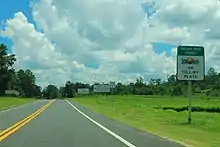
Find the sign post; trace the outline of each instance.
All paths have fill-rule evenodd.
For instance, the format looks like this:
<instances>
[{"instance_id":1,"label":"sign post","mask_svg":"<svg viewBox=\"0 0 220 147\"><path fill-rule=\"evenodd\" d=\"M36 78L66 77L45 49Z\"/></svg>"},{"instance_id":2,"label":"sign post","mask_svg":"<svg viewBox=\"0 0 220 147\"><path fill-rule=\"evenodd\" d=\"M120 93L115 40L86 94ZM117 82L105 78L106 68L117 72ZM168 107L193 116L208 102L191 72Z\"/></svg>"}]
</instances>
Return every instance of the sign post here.
<instances>
[{"instance_id":1,"label":"sign post","mask_svg":"<svg viewBox=\"0 0 220 147\"><path fill-rule=\"evenodd\" d=\"M191 117L191 99L192 93L191 89L192 85L192 81L195 81L204 80L205 70L205 64L204 47L200 46L178 46L177 51L177 79L181 81L188 81L188 100L189 98L188 105L188 123L190 124L192 120Z\"/></svg>"},{"instance_id":2,"label":"sign post","mask_svg":"<svg viewBox=\"0 0 220 147\"><path fill-rule=\"evenodd\" d=\"M192 105L191 100L192 102L192 90L191 85L192 87L192 82L190 81L188 81L188 123L191 124L191 119L192 121L191 115Z\"/></svg>"},{"instance_id":3,"label":"sign post","mask_svg":"<svg viewBox=\"0 0 220 147\"><path fill-rule=\"evenodd\" d=\"M115 82L114 81L110 81L109 86L110 84L111 92L112 96L114 94L114 90L116 86Z\"/></svg>"}]
</instances>

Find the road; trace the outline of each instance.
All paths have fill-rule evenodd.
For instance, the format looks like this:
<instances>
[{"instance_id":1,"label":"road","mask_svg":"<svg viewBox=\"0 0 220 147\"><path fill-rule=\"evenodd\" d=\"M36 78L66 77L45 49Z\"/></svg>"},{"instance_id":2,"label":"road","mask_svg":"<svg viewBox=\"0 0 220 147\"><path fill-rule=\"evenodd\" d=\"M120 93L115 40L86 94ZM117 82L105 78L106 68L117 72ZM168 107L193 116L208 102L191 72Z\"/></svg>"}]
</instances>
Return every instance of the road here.
<instances>
[{"instance_id":1,"label":"road","mask_svg":"<svg viewBox=\"0 0 220 147\"><path fill-rule=\"evenodd\" d=\"M121 123L117 122L99 114L95 113L84 107L79 105L73 104L65 100L57 100L48 104L48 101L43 101L35 103L9 111L4 113L0 113L0 128L3 132L0 132L0 147L70 147L162 147L183 147L180 145L169 141L147 133L141 131ZM18 122L28 116L25 121ZM8 128L14 124L14 127ZM7 130L4 133L3 130Z\"/></svg>"}]
</instances>

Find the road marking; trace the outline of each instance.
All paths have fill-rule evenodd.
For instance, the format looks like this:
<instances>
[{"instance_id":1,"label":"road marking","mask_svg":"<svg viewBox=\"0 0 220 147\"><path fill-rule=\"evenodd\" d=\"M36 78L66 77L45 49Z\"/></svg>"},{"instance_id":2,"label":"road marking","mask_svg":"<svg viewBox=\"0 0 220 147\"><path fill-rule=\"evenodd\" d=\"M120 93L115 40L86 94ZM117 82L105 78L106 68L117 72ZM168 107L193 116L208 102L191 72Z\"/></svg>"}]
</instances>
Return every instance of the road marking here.
<instances>
[{"instance_id":1,"label":"road marking","mask_svg":"<svg viewBox=\"0 0 220 147\"><path fill-rule=\"evenodd\" d=\"M24 126L29 122L35 118L40 114L52 104L55 100L53 100L51 101L36 111L27 117L20 121L16 123L10 127L6 129L1 132L0 133L0 142L2 141L17 131Z\"/></svg>"},{"instance_id":2,"label":"road marking","mask_svg":"<svg viewBox=\"0 0 220 147\"><path fill-rule=\"evenodd\" d=\"M43 102L41 99L40 101L38 101L26 104L25 105L15 106L11 108L1 111L0 110L0 114L6 113L6 112L18 109L19 108L25 107L31 105L32 105L36 103Z\"/></svg>"},{"instance_id":3,"label":"road marking","mask_svg":"<svg viewBox=\"0 0 220 147\"><path fill-rule=\"evenodd\" d=\"M67 100L65 101L70 104L74 109L82 115L95 124L108 133L123 143L129 147L137 147L120 136L108 129L94 120L85 114L81 111L75 106L70 102Z\"/></svg>"}]
</instances>

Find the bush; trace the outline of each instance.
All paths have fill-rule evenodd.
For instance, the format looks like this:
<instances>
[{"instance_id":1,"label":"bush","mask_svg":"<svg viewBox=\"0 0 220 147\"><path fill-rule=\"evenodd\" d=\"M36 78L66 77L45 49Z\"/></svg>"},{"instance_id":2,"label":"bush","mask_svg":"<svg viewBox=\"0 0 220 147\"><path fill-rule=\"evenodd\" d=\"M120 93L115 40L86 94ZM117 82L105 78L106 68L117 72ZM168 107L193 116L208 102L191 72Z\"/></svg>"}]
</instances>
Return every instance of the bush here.
<instances>
[{"instance_id":1,"label":"bush","mask_svg":"<svg viewBox=\"0 0 220 147\"><path fill-rule=\"evenodd\" d=\"M193 106L191 110L193 111L191 112L203 112L216 113L220 113L220 107L211 107L207 108L198 106ZM163 110L173 110L177 112L187 111L188 110L188 106L184 106L186 107L181 107L177 108L173 107L162 107ZM157 109L162 109L158 107L157 107Z\"/></svg>"}]
</instances>

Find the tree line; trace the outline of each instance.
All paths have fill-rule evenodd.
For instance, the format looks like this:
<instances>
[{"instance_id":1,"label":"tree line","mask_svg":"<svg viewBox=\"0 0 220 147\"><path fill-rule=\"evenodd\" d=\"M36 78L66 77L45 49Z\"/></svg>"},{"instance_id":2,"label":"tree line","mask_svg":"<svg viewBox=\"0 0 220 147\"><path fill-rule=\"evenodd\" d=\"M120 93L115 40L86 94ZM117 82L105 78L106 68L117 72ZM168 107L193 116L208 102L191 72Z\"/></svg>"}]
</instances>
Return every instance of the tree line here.
<instances>
[{"instance_id":1,"label":"tree line","mask_svg":"<svg viewBox=\"0 0 220 147\"><path fill-rule=\"evenodd\" d=\"M40 86L36 85L36 79L34 73L29 69L25 70L21 69L17 71L13 68L14 63L16 62L16 58L15 54L8 54L7 52L8 48L4 44L0 44L0 96L3 96L5 94L5 90L16 90L20 93L22 97L41 97L50 99L53 98L63 98L67 97L70 98L76 96L78 88L89 88L92 95L93 93L93 86L97 84L102 84L104 83L86 84L88 83L75 82L67 81L62 87L58 87L55 85L49 85L42 89ZM117 83L115 89L109 94L122 95L126 95L130 94L139 95L160 95L181 96L187 94L187 82L177 80L175 75L170 75L165 81L159 78L151 79L146 83L142 77L137 78L135 82L127 84L125 84L115 81ZM192 86L193 93L198 94L209 96L220 96L220 73L216 72L214 68L211 67L208 71L203 81L193 81Z\"/></svg>"},{"instance_id":2,"label":"tree line","mask_svg":"<svg viewBox=\"0 0 220 147\"><path fill-rule=\"evenodd\" d=\"M137 78L135 82L133 83L125 84L121 83L117 83L115 87L112 91L111 93L106 93L108 94L121 95L127 95L131 94L136 95L160 95L165 96L163 95L176 96L187 96L187 92L188 84L186 81L179 81L177 80L175 75L172 75L167 77L167 79L163 81L163 80L159 78L157 79L150 79L150 81L146 83L145 83L143 78L141 77ZM217 73L214 68L211 67L208 71L203 81L193 81L192 84L192 90L194 94L202 95L207 96L220 96L220 73ZM69 98L73 97L78 94L77 93L78 88L89 88L90 90L90 94L94 94L93 91L93 86L97 84L104 84L102 83L96 83L91 85L89 84L77 82L78 83L74 83L70 81L67 81L65 85L62 87L57 88L55 85L50 85L46 87L43 91L44 91L44 96L47 97L69 97ZM104 83L107 84L109 83Z\"/></svg>"},{"instance_id":3,"label":"tree line","mask_svg":"<svg viewBox=\"0 0 220 147\"><path fill-rule=\"evenodd\" d=\"M8 54L8 49L6 45L2 44L0 44L0 96L6 95L5 94L5 90L17 90L23 98L24 97L40 97L41 95L41 87L35 84L35 76L32 72L31 70L27 69L25 70L21 69L17 71L13 68L12 67L16 61L16 57L15 54Z\"/></svg>"}]
</instances>

